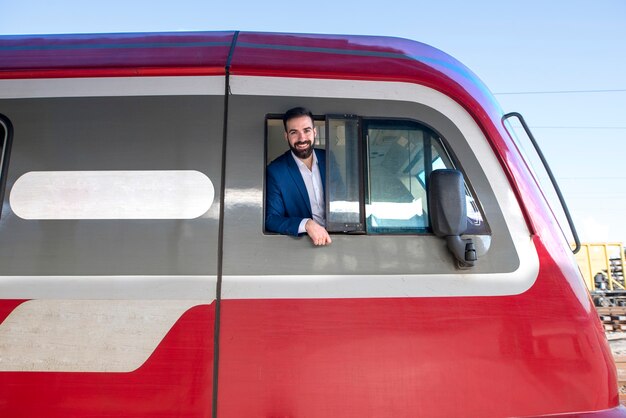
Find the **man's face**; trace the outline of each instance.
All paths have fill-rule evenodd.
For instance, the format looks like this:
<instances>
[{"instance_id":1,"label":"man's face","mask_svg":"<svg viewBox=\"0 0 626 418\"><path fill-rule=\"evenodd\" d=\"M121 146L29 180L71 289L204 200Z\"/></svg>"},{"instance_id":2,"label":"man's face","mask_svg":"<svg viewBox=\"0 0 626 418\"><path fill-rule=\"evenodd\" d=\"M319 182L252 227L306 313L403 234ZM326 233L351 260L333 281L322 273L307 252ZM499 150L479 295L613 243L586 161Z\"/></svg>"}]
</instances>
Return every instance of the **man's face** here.
<instances>
[{"instance_id":1,"label":"man's face","mask_svg":"<svg viewBox=\"0 0 626 418\"><path fill-rule=\"evenodd\" d=\"M316 130L310 117L303 115L288 120L286 124L287 130L285 137L291 150L298 158L303 159L309 158L313 151L313 145L316 134Z\"/></svg>"}]
</instances>

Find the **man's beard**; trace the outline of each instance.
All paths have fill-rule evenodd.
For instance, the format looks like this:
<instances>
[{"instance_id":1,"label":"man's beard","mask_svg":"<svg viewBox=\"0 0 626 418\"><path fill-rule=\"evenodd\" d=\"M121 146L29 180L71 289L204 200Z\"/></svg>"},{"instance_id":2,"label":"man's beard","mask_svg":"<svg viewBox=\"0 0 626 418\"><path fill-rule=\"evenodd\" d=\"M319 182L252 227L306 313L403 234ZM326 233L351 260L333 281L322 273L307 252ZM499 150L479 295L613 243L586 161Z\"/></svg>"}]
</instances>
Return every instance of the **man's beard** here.
<instances>
[{"instance_id":1,"label":"man's beard","mask_svg":"<svg viewBox=\"0 0 626 418\"><path fill-rule=\"evenodd\" d=\"M289 142L289 146L291 150L296 156L297 157L301 159L306 159L310 157L313 151L313 147L312 142L308 141L298 141L300 142L296 142L293 146ZM309 145L307 148L303 149L297 149L296 146L303 143L308 143Z\"/></svg>"}]
</instances>

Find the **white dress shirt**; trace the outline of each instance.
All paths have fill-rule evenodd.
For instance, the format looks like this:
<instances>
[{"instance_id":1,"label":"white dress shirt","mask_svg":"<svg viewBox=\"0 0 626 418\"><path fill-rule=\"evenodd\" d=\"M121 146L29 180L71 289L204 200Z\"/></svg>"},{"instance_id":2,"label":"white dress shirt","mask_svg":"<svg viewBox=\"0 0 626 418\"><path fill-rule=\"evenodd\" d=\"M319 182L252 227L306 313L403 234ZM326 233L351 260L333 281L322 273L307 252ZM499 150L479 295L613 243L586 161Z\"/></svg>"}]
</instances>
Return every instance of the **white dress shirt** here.
<instances>
[{"instance_id":1,"label":"white dress shirt","mask_svg":"<svg viewBox=\"0 0 626 418\"><path fill-rule=\"evenodd\" d=\"M295 156L292 151L292 156L297 164L307 190L308 196L310 201L313 220L325 228L325 204L323 186L317 158L314 151L312 154L313 158L311 171L309 170L305 163ZM298 233L306 233L305 225L309 218L304 218L299 225Z\"/></svg>"}]
</instances>

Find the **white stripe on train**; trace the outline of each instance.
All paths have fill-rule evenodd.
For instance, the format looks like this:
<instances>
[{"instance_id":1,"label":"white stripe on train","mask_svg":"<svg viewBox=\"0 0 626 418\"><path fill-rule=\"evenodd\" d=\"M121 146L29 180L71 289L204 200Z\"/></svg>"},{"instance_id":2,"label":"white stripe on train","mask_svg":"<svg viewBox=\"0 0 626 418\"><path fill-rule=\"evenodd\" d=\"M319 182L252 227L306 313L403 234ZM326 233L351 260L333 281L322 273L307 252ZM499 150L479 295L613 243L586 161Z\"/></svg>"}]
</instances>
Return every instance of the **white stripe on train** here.
<instances>
[{"instance_id":1,"label":"white stripe on train","mask_svg":"<svg viewBox=\"0 0 626 418\"><path fill-rule=\"evenodd\" d=\"M201 304L210 304L212 300L31 300L19 305L0 325L0 371L92 372L130 372L140 367L149 357L183 313L192 307Z\"/></svg>"}]
</instances>

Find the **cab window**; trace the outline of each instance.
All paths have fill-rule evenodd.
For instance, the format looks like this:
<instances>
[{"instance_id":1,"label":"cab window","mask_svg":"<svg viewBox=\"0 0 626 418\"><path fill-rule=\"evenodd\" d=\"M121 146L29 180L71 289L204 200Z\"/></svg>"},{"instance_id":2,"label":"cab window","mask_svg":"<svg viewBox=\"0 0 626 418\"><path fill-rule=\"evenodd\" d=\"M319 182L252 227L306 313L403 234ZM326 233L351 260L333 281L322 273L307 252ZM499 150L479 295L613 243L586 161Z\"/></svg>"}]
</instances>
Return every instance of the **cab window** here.
<instances>
[{"instance_id":1,"label":"cab window","mask_svg":"<svg viewBox=\"0 0 626 418\"><path fill-rule=\"evenodd\" d=\"M315 123L319 137L315 146L327 151L326 194L326 209L327 231L337 233L374 234L418 234L431 233L428 209L428 179L432 171L445 168L460 169L446 149L445 140L431 128L414 120L369 118L356 115L327 115L316 118ZM267 164L287 149L283 134L282 119L277 116L267 118ZM466 185L467 216L468 234L488 233L479 205L470 188ZM272 150L281 148L278 153Z\"/></svg>"},{"instance_id":2,"label":"cab window","mask_svg":"<svg viewBox=\"0 0 626 418\"><path fill-rule=\"evenodd\" d=\"M372 233L412 233L427 232L429 227L427 193L427 183L429 175L436 168L454 168L437 135L425 126L412 122L380 121L367 122L365 127L367 142L367 161L368 165L367 178L366 208L367 230Z\"/></svg>"}]
</instances>

